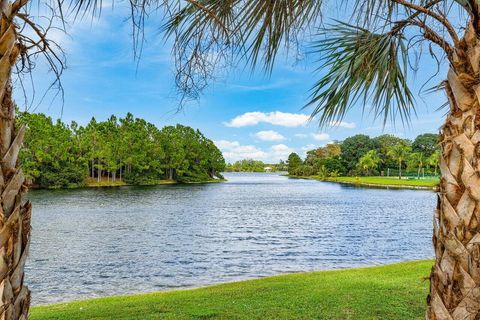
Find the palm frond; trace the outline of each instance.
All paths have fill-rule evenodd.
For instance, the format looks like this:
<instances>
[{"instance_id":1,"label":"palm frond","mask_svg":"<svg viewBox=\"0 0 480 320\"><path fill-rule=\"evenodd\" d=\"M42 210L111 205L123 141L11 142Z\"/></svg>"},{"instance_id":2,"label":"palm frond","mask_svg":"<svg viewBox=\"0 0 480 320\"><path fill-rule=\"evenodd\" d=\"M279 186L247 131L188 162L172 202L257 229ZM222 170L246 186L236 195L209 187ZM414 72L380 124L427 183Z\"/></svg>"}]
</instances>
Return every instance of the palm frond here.
<instances>
[{"instance_id":1,"label":"palm frond","mask_svg":"<svg viewBox=\"0 0 480 320\"><path fill-rule=\"evenodd\" d=\"M228 36L232 28L234 13L234 9L239 0L193 0L184 2L187 4L183 6L175 1L166 1L167 20L161 29L166 32L166 37L179 36L183 44L188 44L193 38L197 31L203 31L205 38L210 37L223 37Z\"/></svg>"},{"instance_id":2,"label":"palm frond","mask_svg":"<svg viewBox=\"0 0 480 320\"><path fill-rule=\"evenodd\" d=\"M214 70L233 64L242 59L253 68L261 64L265 72L270 73L280 48L289 48L297 43L299 34L304 34L305 28L312 27L320 16L321 0L283 0L269 1L247 0L187 0L178 5L168 7L167 21L162 28L167 37L174 40L174 55L176 60L177 78L177 85L182 93L194 97L205 87Z\"/></svg>"},{"instance_id":3,"label":"palm frond","mask_svg":"<svg viewBox=\"0 0 480 320\"><path fill-rule=\"evenodd\" d=\"M308 26L313 26L320 16L322 5L322 0L311 0L307 1L295 0L278 0L276 1L245 1L238 23L237 28L241 36L242 43L248 44L243 49L250 65L255 68L261 60L265 71L271 72L273 66L279 49L284 45L288 45L297 41L296 37Z\"/></svg>"},{"instance_id":4,"label":"palm frond","mask_svg":"<svg viewBox=\"0 0 480 320\"><path fill-rule=\"evenodd\" d=\"M407 51L402 34L375 34L363 28L343 23L339 23L324 30L323 38L314 45L314 53L320 56L321 66L318 70L324 74L311 90L310 100L305 107L314 107L312 117L318 116L320 124L325 124L341 120L350 109L360 103L364 109L369 108L374 115L383 117L384 124L389 117L394 118L398 115L404 123L409 121L412 110L414 113L414 98L407 84L407 72L408 66Z\"/></svg>"},{"instance_id":5,"label":"palm frond","mask_svg":"<svg viewBox=\"0 0 480 320\"><path fill-rule=\"evenodd\" d=\"M353 3L353 10L351 10L351 20L359 25L373 27L377 27L380 23L380 25L384 25L386 21L391 21L396 12L398 12L398 5L396 2L387 0L355 0Z\"/></svg>"},{"instance_id":6,"label":"palm frond","mask_svg":"<svg viewBox=\"0 0 480 320\"><path fill-rule=\"evenodd\" d=\"M240 0L191 0L185 5L167 1L165 8L167 12L167 21L162 27L167 39L174 39L173 54L175 61L176 85L183 98L198 98L199 94L207 85L210 79L214 77L214 72L221 68L223 63L231 57L229 50L235 46L236 36L232 31L234 27L235 6Z\"/></svg>"}]
</instances>

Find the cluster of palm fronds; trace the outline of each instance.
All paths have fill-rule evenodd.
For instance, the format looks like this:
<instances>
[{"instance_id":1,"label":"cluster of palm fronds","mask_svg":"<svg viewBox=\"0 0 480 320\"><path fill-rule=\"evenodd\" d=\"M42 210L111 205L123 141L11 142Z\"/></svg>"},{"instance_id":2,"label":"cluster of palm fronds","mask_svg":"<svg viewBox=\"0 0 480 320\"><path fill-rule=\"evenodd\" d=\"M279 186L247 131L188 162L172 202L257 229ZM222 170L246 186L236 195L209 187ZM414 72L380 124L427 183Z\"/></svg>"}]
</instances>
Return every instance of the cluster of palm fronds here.
<instances>
[{"instance_id":1,"label":"cluster of palm fronds","mask_svg":"<svg viewBox=\"0 0 480 320\"><path fill-rule=\"evenodd\" d=\"M457 32L468 26L465 22L456 27L452 22L470 21L480 33L480 10L475 0L419 0L411 2L406 0L365 0L330 2L319 0L130 0L134 40L141 42L145 20L151 12L160 10L166 15L161 25L166 37L173 40L173 54L175 58L176 84L183 97L198 98L199 94L220 70L242 63L254 68L259 66L267 73L271 72L277 58L286 53L307 51L321 63L318 81L312 91L311 99L307 105L314 107L314 115L321 115L320 120L326 123L342 117L349 108L358 103L364 106L371 106L371 111L385 120L390 116L399 115L402 120L408 119L413 107L412 93L408 86L407 69L417 70L418 56L425 50L432 55L437 63L448 60L452 61L454 52L459 43ZM57 9L63 19L61 8L67 8L80 16L88 12L95 14L102 5L102 0L73 0L68 3L58 0ZM332 16L348 23L323 24ZM56 65L63 68L63 60L58 60ZM40 40L39 45L48 43Z\"/></svg>"},{"instance_id":2,"label":"cluster of palm fronds","mask_svg":"<svg viewBox=\"0 0 480 320\"><path fill-rule=\"evenodd\" d=\"M316 84L312 91L310 104L315 106L312 116L319 115L321 123L330 123L338 119L342 119L347 111L358 102L364 107L370 104L373 106L373 113L377 115L382 114L385 122L393 105L393 112L398 111L401 119L408 119L413 105L414 100L406 81L406 75L408 67L407 56L407 51L403 35L399 33L395 34L389 33L379 34L371 33L366 29L342 23L329 27L329 33L314 45L314 50L323 62L318 70L324 74ZM392 114L392 119L397 115Z\"/></svg>"},{"instance_id":3,"label":"cluster of palm fronds","mask_svg":"<svg viewBox=\"0 0 480 320\"><path fill-rule=\"evenodd\" d=\"M475 1L455 1L439 0L410 2L405 0L358 0L353 2L325 3L319 0L277 0L273 1L243 0L187 0L183 1L163 1L168 20L164 25L167 37L174 39L174 54L176 58L177 84L183 95L196 98L219 69L242 63L255 67L261 65L265 72L271 72L277 57L283 53L310 47L307 51L321 63L318 81L312 91L311 98L307 105L314 107L314 115L320 115L321 122L326 123L343 117L349 108L357 104L371 107L371 111L385 120L398 115L400 119L407 120L413 111L413 97L408 85L407 70L418 70L418 57L426 50L439 65L444 61L452 60L454 51L459 42L457 32L466 27L466 23L455 27L449 18L461 18L465 21L465 11L474 23L479 11ZM323 24L334 11L334 16L349 23Z\"/></svg>"},{"instance_id":4,"label":"cluster of palm fronds","mask_svg":"<svg viewBox=\"0 0 480 320\"><path fill-rule=\"evenodd\" d=\"M271 71L280 48L284 45L295 48L303 31L307 28L314 26L320 16L321 8L320 1L258 1L222 0L202 1L188 0L186 5L173 1L166 1L167 22L163 25L166 35L174 39L174 56L176 60L177 84L182 93L194 98L198 97L198 93L208 84L208 80L214 75L216 70L236 64L239 60L244 60L253 67L262 64L265 72Z\"/></svg>"}]
</instances>

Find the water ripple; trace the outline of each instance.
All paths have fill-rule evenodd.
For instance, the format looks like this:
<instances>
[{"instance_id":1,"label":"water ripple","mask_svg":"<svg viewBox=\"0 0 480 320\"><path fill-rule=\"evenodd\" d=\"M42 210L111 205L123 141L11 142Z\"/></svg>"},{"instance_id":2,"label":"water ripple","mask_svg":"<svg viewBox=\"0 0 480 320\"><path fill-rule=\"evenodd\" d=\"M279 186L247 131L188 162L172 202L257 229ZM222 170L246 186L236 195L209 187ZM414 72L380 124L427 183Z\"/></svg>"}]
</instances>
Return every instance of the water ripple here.
<instances>
[{"instance_id":1,"label":"water ripple","mask_svg":"<svg viewBox=\"0 0 480 320\"><path fill-rule=\"evenodd\" d=\"M431 217L436 198L430 191L366 189L314 181L291 179L273 174L228 174L229 183L220 184L202 184L189 186L127 187L108 189L98 189L35 191L28 194L34 205L31 252L27 267L26 280L33 292L33 304L41 304L108 295L147 292L182 287L201 286L220 282L247 279L281 273L382 264L406 260L429 258L434 254L431 248Z\"/></svg>"}]
</instances>

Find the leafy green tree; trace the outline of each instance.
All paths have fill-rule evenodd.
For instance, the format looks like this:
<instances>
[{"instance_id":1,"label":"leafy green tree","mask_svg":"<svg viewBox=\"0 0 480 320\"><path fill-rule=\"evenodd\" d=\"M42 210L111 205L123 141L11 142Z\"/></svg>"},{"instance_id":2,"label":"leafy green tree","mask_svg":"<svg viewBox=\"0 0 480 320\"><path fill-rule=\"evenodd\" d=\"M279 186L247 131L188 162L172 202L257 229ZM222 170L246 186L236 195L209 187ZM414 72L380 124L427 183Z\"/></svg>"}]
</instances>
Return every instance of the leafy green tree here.
<instances>
[{"instance_id":1,"label":"leafy green tree","mask_svg":"<svg viewBox=\"0 0 480 320\"><path fill-rule=\"evenodd\" d=\"M357 165L359 169L367 175L370 175L371 171L377 169L379 165L382 161L378 154L376 150L370 150L364 155L359 159L358 165Z\"/></svg>"},{"instance_id":2,"label":"leafy green tree","mask_svg":"<svg viewBox=\"0 0 480 320\"><path fill-rule=\"evenodd\" d=\"M343 164L343 163L340 158L341 157L336 156L332 157L326 158L321 161L323 167L324 165L328 173L329 174L336 172L335 173L336 176L343 175L345 175L346 171L346 169Z\"/></svg>"},{"instance_id":3,"label":"leafy green tree","mask_svg":"<svg viewBox=\"0 0 480 320\"><path fill-rule=\"evenodd\" d=\"M205 140L206 166L209 176L209 178L213 178L217 177L223 179L221 172L225 171L226 164L224 157L222 153L216 146L212 140L206 139Z\"/></svg>"},{"instance_id":4,"label":"leafy green tree","mask_svg":"<svg viewBox=\"0 0 480 320\"><path fill-rule=\"evenodd\" d=\"M309 165L303 164L300 165L294 169L294 174L298 176L310 176L314 174L315 172L313 167Z\"/></svg>"},{"instance_id":5,"label":"leafy green tree","mask_svg":"<svg viewBox=\"0 0 480 320\"><path fill-rule=\"evenodd\" d=\"M409 168L416 169L417 171L417 178L420 178L420 174L421 170L425 164L425 157L423 153L419 152L414 152L409 155L407 164Z\"/></svg>"},{"instance_id":6,"label":"leafy green tree","mask_svg":"<svg viewBox=\"0 0 480 320\"><path fill-rule=\"evenodd\" d=\"M288 171L288 168L286 162L284 160L280 160L278 164L276 166L276 171Z\"/></svg>"},{"instance_id":7,"label":"leafy green tree","mask_svg":"<svg viewBox=\"0 0 480 320\"><path fill-rule=\"evenodd\" d=\"M162 129L161 132L162 145L164 146L165 154L165 159L163 164L163 168L165 172L165 179L172 180L176 179L179 170L181 170L181 166L184 160L185 156L185 151L182 140L179 133L174 126L167 126Z\"/></svg>"},{"instance_id":8,"label":"leafy green tree","mask_svg":"<svg viewBox=\"0 0 480 320\"><path fill-rule=\"evenodd\" d=\"M74 187L84 185L87 175L91 179L113 181L122 180L129 184L154 184L165 178L181 182L204 181L216 178L222 178L221 173L225 167L223 155L217 147L199 131L181 125L166 127L161 130L142 119L135 118L130 113L122 120L112 116L106 121L98 122L93 118L85 128L74 122L68 127L60 121L53 123L51 119L41 114L19 113L19 123L27 125L25 146L19 156L26 175L31 184L46 188Z\"/></svg>"},{"instance_id":9,"label":"leafy green tree","mask_svg":"<svg viewBox=\"0 0 480 320\"><path fill-rule=\"evenodd\" d=\"M427 163L428 165L434 168L434 174L436 177L437 173L437 170L439 165L440 157L440 152L441 151L437 150L429 157L428 156Z\"/></svg>"},{"instance_id":10,"label":"leafy green tree","mask_svg":"<svg viewBox=\"0 0 480 320\"><path fill-rule=\"evenodd\" d=\"M37 114L19 113L18 118L20 124L25 124L27 128L25 132L25 141L24 146L19 155L25 175L30 182L41 187L60 188L82 186L88 173L88 168L85 159L81 156L78 144L73 135L71 129L59 121L53 124L52 119L42 114ZM76 131L77 125L73 123L73 127Z\"/></svg>"},{"instance_id":11,"label":"leafy green tree","mask_svg":"<svg viewBox=\"0 0 480 320\"><path fill-rule=\"evenodd\" d=\"M264 168L266 167L266 164L261 161L257 160L249 159L245 159L237 161L235 163L228 166L228 170L226 171L241 172L264 172Z\"/></svg>"},{"instance_id":12,"label":"leafy green tree","mask_svg":"<svg viewBox=\"0 0 480 320\"><path fill-rule=\"evenodd\" d=\"M341 144L337 142L331 142L333 143L329 143L323 147L318 148L316 151L316 155L321 158L326 158L339 157L341 154Z\"/></svg>"},{"instance_id":13,"label":"leafy green tree","mask_svg":"<svg viewBox=\"0 0 480 320\"><path fill-rule=\"evenodd\" d=\"M290 175L294 175L297 174L297 169L298 171L299 167L303 165L303 162L299 155L296 153L291 153L288 158L287 164L288 166L288 172Z\"/></svg>"},{"instance_id":14,"label":"leafy green tree","mask_svg":"<svg viewBox=\"0 0 480 320\"><path fill-rule=\"evenodd\" d=\"M416 137L412 145L412 151L415 152L419 152L423 154L425 158L427 158L431 156L435 151L439 150L438 140L439 138L438 134L429 133L425 133L420 135Z\"/></svg>"},{"instance_id":15,"label":"leafy green tree","mask_svg":"<svg viewBox=\"0 0 480 320\"><path fill-rule=\"evenodd\" d=\"M348 138L343 141L341 145L341 158L348 173L356 170L359 159L369 151L377 148L376 142L366 135L360 134Z\"/></svg>"},{"instance_id":16,"label":"leafy green tree","mask_svg":"<svg viewBox=\"0 0 480 320\"><path fill-rule=\"evenodd\" d=\"M320 159L330 158L333 157L337 157L341 155L341 145L338 143L330 143L326 145L326 146L311 150L307 151L305 162L307 164L315 167L315 163Z\"/></svg>"},{"instance_id":17,"label":"leafy green tree","mask_svg":"<svg viewBox=\"0 0 480 320\"><path fill-rule=\"evenodd\" d=\"M384 161L380 164L380 170L386 170L389 168L397 166L397 162L392 159L388 156L388 151L398 143L402 143L406 145L410 145L412 143L408 140L389 134L384 134L373 138L377 146L377 150L378 154Z\"/></svg>"},{"instance_id":18,"label":"leafy green tree","mask_svg":"<svg viewBox=\"0 0 480 320\"><path fill-rule=\"evenodd\" d=\"M398 163L399 177L400 180L402 177L402 165L404 162L408 157L411 151L411 147L410 146L405 144L406 143L399 143L394 146L388 151L388 156Z\"/></svg>"},{"instance_id":19,"label":"leafy green tree","mask_svg":"<svg viewBox=\"0 0 480 320\"><path fill-rule=\"evenodd\" d=\"M317 174L320 178L321 179L326 179L328 176L329 172L326 167L325 165L322 165L317 172Z\"/></svg>"}]
</instances>

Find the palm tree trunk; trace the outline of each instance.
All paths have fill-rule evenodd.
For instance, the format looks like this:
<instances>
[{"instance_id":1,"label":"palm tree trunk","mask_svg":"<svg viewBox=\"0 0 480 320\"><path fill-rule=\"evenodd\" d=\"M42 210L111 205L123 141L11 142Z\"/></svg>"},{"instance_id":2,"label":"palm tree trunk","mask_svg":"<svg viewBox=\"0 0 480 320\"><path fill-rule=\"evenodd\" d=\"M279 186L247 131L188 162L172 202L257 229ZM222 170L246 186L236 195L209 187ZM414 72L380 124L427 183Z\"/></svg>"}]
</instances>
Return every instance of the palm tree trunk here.
<instances>
[{"instance_id":1,"label":"palm tree trunk","mask_svg":"<svg viewBox=\"0 0 480 320\"><path fill-rule=\"evenodd\" d=\"M402 162L400 160L399 162L399 179L401 179L401 166Z\"/></svg>"},{"instance_id":2,"label":"palm tree trunk","mask_svg":"<svg viewBox=\"0 0 480 320\"><path fill-rule=\"evenodd\" d=\"M450 104L450 110L445 123L440 130L441 156L440 163L441 179L439 187L437 207L434 217L434 227L433 242L436 258L430 277L430 292L427 299L428 305L425 319L434 320L480 319L480 87L477 76L480 71L480 41L470 26L456 53L456 62L449 71L445 85Z\"/></svg>"},{"instance_id":3,"label":"palm tree trunk","mask_svg":"<svg viewBox=\"0 0 480 320\"><path fill-rule=\"evenodd\" d=\"M17 128L15 122L15 105L12 99L11 72L12 66L16 61L20 51L15 25L12 21L15 11L27 2L10 4L3 2L1 6L2 14L0 22L0 150L1 161L0 180L0 257L0 319L9 320L16 319L27 320L30 302L30 292L24 284L24 268L29 249L30 237L31 206L30 202L22 203L22 194L26 191L24 175L18 164L18 154L23 141L25 127Z\"/></svg>"}]
</instances>

